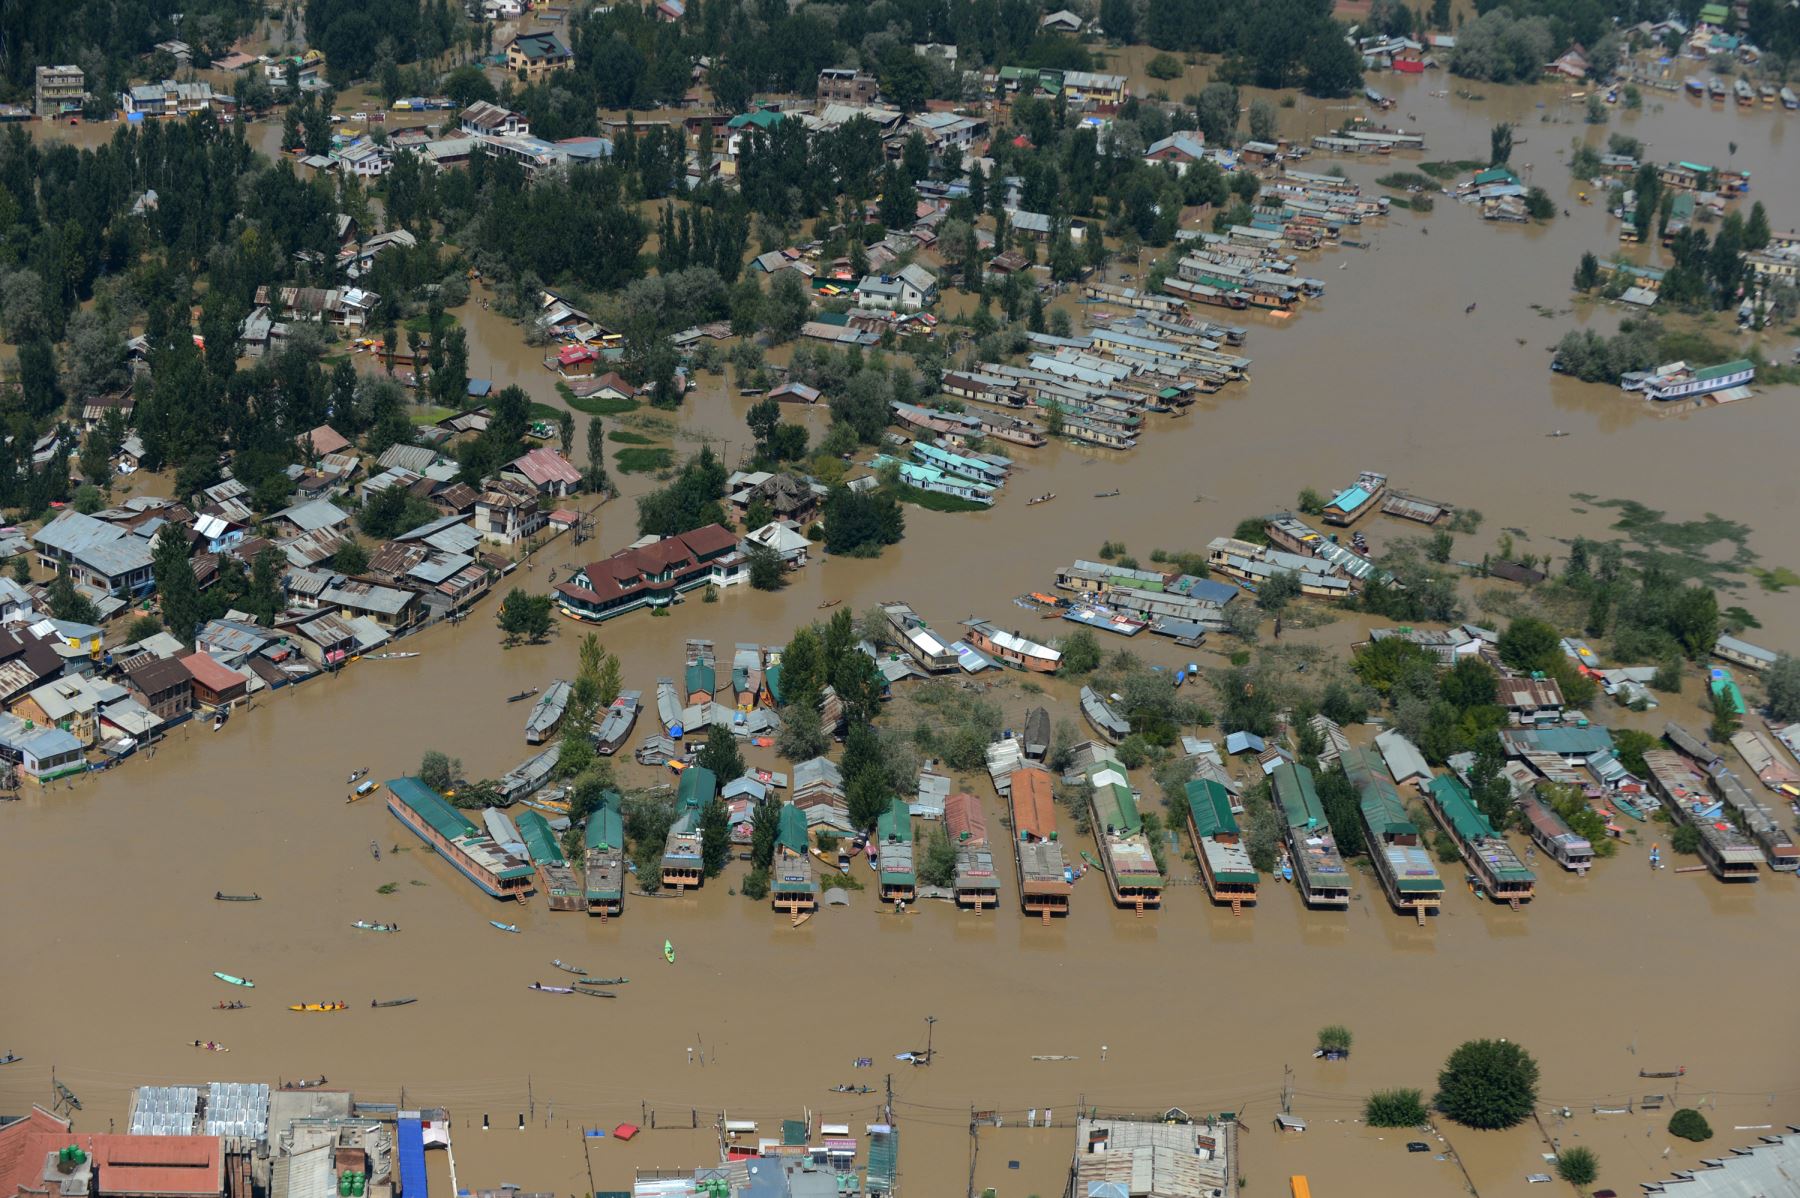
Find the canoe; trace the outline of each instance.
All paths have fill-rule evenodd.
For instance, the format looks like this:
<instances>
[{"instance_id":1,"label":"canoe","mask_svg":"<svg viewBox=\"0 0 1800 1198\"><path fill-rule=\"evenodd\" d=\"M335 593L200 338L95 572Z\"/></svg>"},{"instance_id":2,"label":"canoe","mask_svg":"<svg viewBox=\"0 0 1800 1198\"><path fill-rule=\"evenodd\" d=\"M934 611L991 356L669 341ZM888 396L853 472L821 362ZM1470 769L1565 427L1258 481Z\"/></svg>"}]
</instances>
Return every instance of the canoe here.
<instances>
[{"instance_id":1,"label":"canoe","mask_svg":"<svg viewBox=\"0 0 1800 1198\"><path fill-rule=\"evenodd\" d=\"M347 1009L347 1004L340 1002L332 1003L316 1003L290 1004L288 1010L298 1012L333 1012Z\"/></svg>"},{"instance_id":2,"label":"canoe","mask_svg":"<svg viewBox=\"0 0 1800 1198\"><path fill-rule=\"evenodd\" d=\"M519 930L516 925L504 923L496 920L489 920L491 926L498 930L516 934Z\"/></svg>"},{"instance_id":3,"label":"canoe","mask_svg":"<svg viewBox=\"0 0 1800 1198\"><path fill-rule=\"evenodd\" d=\"M10 1052L5 1056L0 1058L0 1065L16 1063L24 1059L22 1056Z\"/></svg>"},{"instance_id":4,"label":"canoe","mask_svg":"<svg viewBox=\"0 0 1800 1198\"><path fill-rule=\"evenodd\" d=\"M508 697L507 702L512 703L520 702L535 696L538 692L538 688L533 687Z\"/></svg>"},{"instance_id":5,"label":"canoe","mask_svg":"<svg viewBox=\"0 0 1800 1198\"><path fill-rule=\"evenodd\" d=\"M254 981L215 970L213 976L229 984L246 988L254 988Z\"/></svg>"},{"instance_id":6,"label":"canoe","mask_svg":"<svg viewBox=\"0 0 1800 1198\"><path fill-rule=\"evenodd\" d=\"M1087 864L1096 868L1103 868L1100 862L1091 855L1087 851L1083 850L1080 855Z\"/></svg>"},{"instance_id":7,"label":"canoe","mask_svg":"<svg viewBox=\"0 0 1800 1198\"><path fill-rule=\"evenodd\" d=\"M584 977L579 980L578 985L590 987L601 987L628 984L629 979L624 977L612 978L590 978Z\"/></svg>"},{"instance_id":8,"label":"canoe","mask_svg":"<svg viewBox=\"0 0 1800 1198\"><path fill-rule=\"evenodd\" d=\"M354 784L367 775L369 771L367 767L363 767L352 772L347 779L347 784Z\"/></svg>"},{"instance_id":9,"label":"canoe","mask_svg":"<svg viewBox=\"0 0 1800 1198\"><path fill-rule=\"evenodd\" d=\"M236 1010L247 1009L248 1004L241 1002L218 1002L213 1009L217 1010Z\"/></svg>"},{"instance_id":10,"label":"canoe","mask_svg":"<svg viewBox=\"0 0 1800 1198\"><path fill-rule=\"evenodd\" d=\"M563 971L578 975L585 975L585 969L567 964L556 958L553 962L553 966Z\"/></svg>"},{"instance_id":11,"label":"canoe","mask_svg":"<svg viewBox=\"0 0 1800 1198\"><path fill-rule=\"evenodd\" d=\"M258 894L242 895L232 895L217 891L215 891L215 901L245 902L260 901L262 897Z\"/></svg>"},{"instance_id":12,"label":"canoe","mask_svg":"<svg viewBox=\"0 0 1800 1198\"><path fill-rule=\"evenodd\" d=\"M669 964L674 964L676 959L676 953L671 941L665 940L663 951L666 959Z\"/></svg>"},{"instance_id":13,"label":"canoe","mask_svg":"<svg viewBox=\"0 0 1800 1198\"><path fill-rule=\"evenodd\" d=\"M536 982L529 984L528 988L537 991L558 994L569 994L574 993L573 987L546 986Z\"/></svg>"},{"instance_id":14,"label":"canoe","mask_svg":"<svg viewBox=\"0 0 1800 1198\"><path fill-rule=\"evenodd\" d=\"M617 998L616 994L609 991L587 988L577 986L573 989L575 993L591 997L606 998Z\"/></svg>"},{"instance_id":15,"label":"canoe","mask_svg":"<svg viewBox=\"0 0 1800 1198\"><path fill-rule=\"evenodd\" d=\"M813 913L809 911L799 913L795 915L791 923L792 927L797 928L804 924L811 918Z\"/></svg>"},{"instance_id":16,"label":"canoe","mask_svg":"<svg viewBox=\"0 0 1800 1198\"><path fill-rule=\"evenodd\" d=\"M1622 813L1641 822L1646 820L1646 816L1643 810L1633 803L1617 795L1611 795L1608 800Z\"/></svg>"},{"instance_id":17,"label":"canoe","mask_svg":"<svg viewBox=\"0 0 1800 1198\"><path fill-rule=\"evenodd\" d=\"M394 925L359 920L353 923L352 927L361 930L367 930L379 932L393 932L399 929Z\"/></svg>"},{"instance_id":18,"label":"canoe","mask_svg":"<svg viewBox=\"0 0 1800 1198\"><path fill-rule=\"evenodd\" d=\"M216 1052L229 1052L230 1049L222 1045L212 1042L207 1042L195 1041L190 1043L192 1047Z\"/></svg>"},{"instance_id":19,"label":"canoe","mask_svg":"<svg viewBox=\"0 0 1800 1198\"><path fill-rule=\"evenodd\" d=\"M371 1006L376 1008L395 1007L412 1004L418 1000L414 997L404 997L390 1000L372 1000Z\"/></svg>"}]
</instances>

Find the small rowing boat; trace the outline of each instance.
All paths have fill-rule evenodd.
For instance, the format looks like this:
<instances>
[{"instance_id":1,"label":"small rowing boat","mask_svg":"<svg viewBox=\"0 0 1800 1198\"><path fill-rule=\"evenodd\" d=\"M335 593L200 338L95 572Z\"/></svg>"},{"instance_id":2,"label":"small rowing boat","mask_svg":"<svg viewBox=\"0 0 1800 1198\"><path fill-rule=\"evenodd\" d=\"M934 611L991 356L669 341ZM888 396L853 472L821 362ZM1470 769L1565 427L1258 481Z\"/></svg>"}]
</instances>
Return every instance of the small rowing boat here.
<instances>
[{"instance_id":1,"label":"small rowing boat","mask_svg":"<svg viewBox=\"0 0 1800 1198\"><path fill-rule=\"evenodd\" d=\"M515 924L502 923L496 920L489 920L490 926L500 931L517 934L519 930Z\"/></svg>"},{"instance_id":2,"label":"small rowing boat","mask_svg":"<svg viewBox=\"0 0 1800 1198\"><path fill-rule=\"evenodd\" d=\"M216 1042L195 1040L191 1043L193 1047L215 1052L230 1052L228 1048Z\"/></svg>"},{"instance_id":3,"label":"small rowing boat","mask_svg":"<svg viewBox=\"0 0 1800 1198\"><path fill-rule=\"evenodd\" d=\"M414 651L390 652L370 656L366 660L376 661L387 660L399 660L416 658L420 656L420 652Z\"/></svg>"},{"instance_id":4,"label":"small rowing boat","mask_svg":"<svg viewBox=\"0 0 1800 1198\"><path fill-rule=\"evenodd\" d=\"M302 1090L321 1087L327 1083L326 1075L321 1075L317 1080L301 1080L294 1082L278 1082L279 1089L286 1091Z\"/></svg>"},{"instance_id":5,"label":"small rowing boat","mask_svg":"<svg viewBox=\"0 0 1800 1198\"><path fill-rule=\"evenodd\" d=\"M811 919L813 912L808 911L796 914L792 920L791 927L798 928Z\"/></svg>"},{"instance_id":6,"label":"small rowing boat","mask_svg":"<svg viewBox=\"0 0 1800 1198\"><path fill-rule=\"evenodd\" d=\"M1643 1078L1678 1078L1685 1075L1685 1066L1672 1071L1657 1071L1639 1070L1638 1077Z\"/></svg>"},{"instance_id":7,"label":"small rowing boat","mask_svg":"<svg viewBox=\"0 0 1800 1198\"><path fill-rule=\"evenodd\" d=\"M839 1084L830 1087L831 1092L854 1094L867 1094L873 1092L873 1087L867 1086L854 1086L846 1084Z\"/></svg>"},{"instance_id":8,"label":"small rowing boat","mask_svg":"<svg viewBox=\"0 0 1800 1198\"><path fill-rule=\"evenodd\" d=\"M215 970L213 976L228 984L245 988L254 988L254 982L249 979Z\"/></svg>"},{"instance_id":9,"label":"small rowing boat","mask_svg":"<svg viewBox=\"0 0 1800 1198\"><path fill-rule=\"evenodd\" d=\"M1109 491L1095 493L1094 498L1102 498L1115 497L1120 494L1120 490L1116 488Z\"/></svg>"},{"instance_id":10,"label":"small rowing boat","mask_svg":"<svg viewBox=\"0 0 1800 1198\"><path fill-rule=\"evenodd\" d=\"M347 1009L347 1004L342 1002L331 1002L329 1003L313 1003L291 1004L287 1007L290 1011L311 1013L318 1012L335 1012Z\"/></svg>"},{"instance_id":11,"label":"small rowing boat","mask_svg":"<svg viewBox=\"0 0 1800 1198\"><path fill-rule=\"evenodd\" d=\"M1042 495L1028 499L1027 506L1041 504L1047 502L1056 498L1056 493L1046 493Z\"/></svg>"},{"instance_id":12,"label":"small rowing boat","mask_svg":"<svg viewBox=\"0 0 1800 1198\"><path fill-rule=\"evenodd\" d=\"M381 859L381 853L377 842L372 840L369 847L373 858L378 861Z\"/></svg>"},{"instance_id":13,"label":"small rowing boat","mask_svg":"<svg viewBox=\"0 0 1800 1198\"><path fill-rule=\"evenodd\" d=\"M15 1053L9 1052L4 1057L0 1057L0 1065L5 1065L19 1062L25 1058Z\"/></svg>"},{"instance_id":14,"label":"small rowing boat","mask_svg":"<svg viewBox=\"0 0 1800 1198\"><path fill-rule=\"evenodd\" d=\"M377 1008L395 1007L412 1004L418 1000L414 997L404 997L390 1000L372 1000L371 1006Z\"/></svg>"},{"instance_id":15,"label":"small rowing boat","mask_svg":"<svg viewBox=\"0 0 1800 1198\"><path fill-rule=\"evenodd\" d=\"M508 697L507 702L512 703L516 703L524 701L533 697L538 693L538 687L533 687Z\"/></svg>"},{"instance_id":16,"label":"small rowing boat","mask_svg":"<svg viewBox=\"0 0 1800 1198\"><path fill-rule=\"evenodd\" d=\"M261 901L261 895L253 893L248 895L234 895L216 891L214 896L216 901L243 902Z\"/></svg>"},{"instance_id":17,"label":"small rowing boat","mask_svg":"<svg viewBox=\"0 0 1800 1198\"><path fill-rule=\"evenodd\" d=\"M587 988L577 986L574 990L575 993L591 997L606 998L617 998L616 994L609 991Z\"/></svg>"},{"instance_id":18,"label":"small rowing boat","mask_svg":"<svg viewBox=\"0 0 1800 1198\"><path fill-rule=\"evenodd\" d=\"M359 920L352 924L354 929L386 933L399 931L397 925Z\"/></svg>"},{"instance_id":19,"label":"small rowing boat","mask_svg":"<svg viewBox=\"0 0 1800 1198\"><path fill-rule=\"evenodd\" d=\"M601 987L628 984L629 979L624 977L612 978L590 978L584 977L579 980L579 985L590 987Z\"/></svg>"},{"instance_id":20,"label":"small rowing boat","mask_svg":"<svg viewBox=\"0 0 1800 1198\"><path fill-rule=\"evenodd\" d=\"M1074 1061L1080 1059L1076 1056L1066 1055L1032 1055L1031 1060L1039 1062L1059 1062Z\"/></svg>"},{"instance_id":21,"label":"small rowing boat","mask_svg":"<svg viewBox=\"0 0 1800 1198\"><path fill-rule=\"evenodd\" d=\"M666 939L663 948L664 955L668 963L672 965L675 963L676 957L675 949L671 941Z\"/></svg>"},{"instance_id":22,"label":"small rowing boat","mask_svg":"<svg viewBox=\"0 0 1800 1198\"><path fill-rule=\"evenodd\" d=\"M371 779L364 781L357 785L352 795L352 801L372 794L380 788L380 783Z\"/></svg>"},{"instance_id":23,"label":"small rowing boat","mask_svg":"<svg viewBox=\"0 0 1800 1198\"><path fill-rule=\"evenodd\" d=\"M528 988L541 992L559 994L569 994L574 993L573 987L546 986L540 983L534 981Z\"/></svg>"},{"instance_id":24,"label":"small rowing boat","mask_svg":"<svg viewBox=\"0 0 1800 1198\"><path fill-rule=\"evenodd\" d=\"M836 606L843 601L840 599L831 599L820 602L817 606L820 609L826 609Z\"/></svg>"},{"instance_id":25,"label":"small rowing boat","mask_svg":"<svg viewBox=\"0 0 1800 1198\"><path fill-rule=\"evenodd\" d=\"M221 1001L215 1005L214 1009L219 1010L239 1010L244 1009L249 1005L240 1001L226 1002Z\"/></svg>"},{"instance_id":26,"label":"small rowing boat","mask_svg":"<svg viewBox=\"0 0 1800 1198\"><path fill-rule=\"evenodd\" d=\"M569 973L579 975L585 975L587 971L579 967L573 966L558 959L554 959L552 963L554 967Z\"/></svg>"},{"instance_id":27,"label":"small rowing boat","mask_svg":"<svg viewBox=\"0 0 1800 1198\"><path fill-rule=\"evenodd\" d=\"M1097 869L1102 867L1100 862L1085 850L1079 854L1087 864Z\"/></svg>"},{"instance_id":28,"label":"small rowing boat","mask_svg":"<svg viewBox=\"0 0 1800 1198\"><path fill-rule=\"evenodd\" d=\"M356 770L351 773L346 780L346 784L355 784L369 773L368 767L364 767Z\"/></svg>"},{"instance_id":29,"label":"small rowing boat","mask_svg":"<svg viewBox=\"0 0 1800 1198\"><path fill-rule=\"evenodd\" d=\"M1613 805L1622 813L1641 822L1646 821L1646 815L1642 808L1621 796L1615 794L1608 797Z\"/></svg>"}]
</instances>

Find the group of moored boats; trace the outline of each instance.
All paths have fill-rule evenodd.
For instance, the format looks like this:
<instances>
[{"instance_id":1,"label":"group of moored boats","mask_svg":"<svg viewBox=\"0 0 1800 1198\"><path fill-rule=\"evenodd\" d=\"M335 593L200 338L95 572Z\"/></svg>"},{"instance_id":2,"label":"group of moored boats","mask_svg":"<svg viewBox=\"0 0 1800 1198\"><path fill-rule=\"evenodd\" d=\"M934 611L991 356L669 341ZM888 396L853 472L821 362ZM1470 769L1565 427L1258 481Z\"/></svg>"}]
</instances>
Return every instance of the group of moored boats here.
<instances>
[{"instance_id":1,"label":"group of moored boats","mask_svg":"<svg viewBox=\"0 0 1800 1198\"><path fill-rule=\"evenodd\" d=\"M1747 80L1739 79L1733 82L1731 89L1740 107L1752 107L1760 99L1762 106L1773 107L1778 100L1784 109L1793 110L1800 109L1800 96L1789 86L1784 85L1779 87L1766 83L1753 87ZM1684 83L1688 94L1695 97L1708 95L1716 102L1723 103L1728 92L1725 83L1716 77L1704 82L1698 76L1689 76Z\"/></svg>"}]
</instances>

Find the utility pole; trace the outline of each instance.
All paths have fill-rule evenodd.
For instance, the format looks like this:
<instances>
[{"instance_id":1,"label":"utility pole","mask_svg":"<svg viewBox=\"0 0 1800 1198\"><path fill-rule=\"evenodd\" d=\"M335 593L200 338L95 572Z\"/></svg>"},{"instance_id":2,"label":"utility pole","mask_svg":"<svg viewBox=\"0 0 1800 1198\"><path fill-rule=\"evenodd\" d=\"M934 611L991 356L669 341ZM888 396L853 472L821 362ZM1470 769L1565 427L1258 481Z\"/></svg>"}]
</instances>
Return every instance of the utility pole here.
<instances>
[{"instance_id":1,"label":"utility pole","mask_svg":"<svg viewBox=\"0 0 1800 1198\"><path fill-rule=\"evenodd\" d=\"M532 1082L531 1077L528 1073L528 1107L531 1118L535 1121L535 1101L532 1089Z\"/></svg>"},{"instance_id":2,"label":"utility pole","mask_svg":"<svg viewBox=\"0 0 1800 1198\"><path fill-rule=\"evenodd\" d=\"M1282 1086L1282 1114L1291 1114L1291 1067L1284 1064L1284 1076Z\"/></svg>"},{"instance_id":3,"label":"utility pole","mask_svg":"<svg viewBox=\"0 0 1800 1198\"><path fill-rule=\"evenodd\" d=\"M926 1053L926 1063L929 1067L933 1060L933 1051L932 1047L934 1026L937 1021L936 1017L928 1014L925 1018L928 1028L928 1043Z\"/></svg>"},{"instance_id":4,"label":"utility pole","mask_svg":"<svg viewBox=\"0 0 1800 1198\"><path fill-rule=\"evenodd\" d=\"M888 1073L885 1077L884 1121L891 1126L893 1121L892 1074Z\"/></svg>"}]
</instances>

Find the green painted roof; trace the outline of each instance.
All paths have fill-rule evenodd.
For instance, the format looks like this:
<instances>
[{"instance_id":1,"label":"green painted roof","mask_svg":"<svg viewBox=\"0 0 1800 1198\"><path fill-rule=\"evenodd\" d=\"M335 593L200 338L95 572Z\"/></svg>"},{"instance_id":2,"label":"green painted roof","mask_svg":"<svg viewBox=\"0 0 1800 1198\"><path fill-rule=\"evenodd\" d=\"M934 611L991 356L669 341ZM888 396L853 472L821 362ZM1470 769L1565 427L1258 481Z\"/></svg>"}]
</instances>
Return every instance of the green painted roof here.
<instances>
[{"instance_id":1,"label":"green painted roof","mask_svg":"<svg viewBox=\"0 0 1800 1198\"><path fill-rule=\"evenodd\" d=\"M390 780L386 783L390 793L401 801L437 832L447 840L456 840L477 832L476 825L439 794L414 777L403 777Z\"/></svg>"},{"instance_id":2,"label":"green painted roof","mask_svg":"<svg viewBox=\"0 0 1800 1198\"><path fill-rule=\"evenodd\" d=\"M1736 714L1743 715L1746 711L1746 704L1740 690L1734 680L1728 677L1714 678L1710 684L1711 693L1717 695L1722 693L1727 696L1733 710Z\"/></svg>"},{"instance_id":3,"label":"green painted roof","mask_svg":"<svg viewBox=\"0 0 1800 1198\"><path fill-rule=\"evenodd\" d=\"M624 843L621 808L623 802L617 791L607 791L601 806L589 815L585 832L585 844L588 849L603 848L622 850Z\"/></svg>"},{"instance_id":4,"label":"green painted roof","mask_svg":"<svg viewBox=\"0 0 1800 1198\"><path fill-rule=\"evenodd\" d=\"M1371 832L1380 835L1400 835L1417 834L1417 829L1408 816L1404 802L1384 764L1369 750L1352 749L1342 755L1340 759L1347 777L1358 792L1360 806L1364 821Z\"/></svg>"},{"instance_id":5,"label":"green painted roof","mask_svg":"<svg viewBox=\"0 0 1800 1198\"><path fill-rule=\"evenodd\" d=\"M754 126L769 131L783 120L785 114L779 110L760 109L735 115L727 122L728 128L739 129L748 126Z\"/></svg>"},{"instance_id":6,"label":"green painted roof","mask_svg":"<svg viewBox=\"0 0 1800 1198\"><path fill-rule=\"evenodd\" d=\"M1754 363L1747 359L1739 359L1699 369L1694 372L1694 377L1699 380L1709 380L1727 376L1749 369L1753 369Z\"/></svg>"},{"instance_id":7,"label":"green painted roof","mask_svg":"<svg viewBox=\"0 0 1800 1198\"><path fill-rule=\"evenodd\" d=\"M553 865L566 864L566 860L546 819L536 811L528 809L517 816L515 821L531 858L536 863Z\"/></svg>"},{"instance_id":8,"label":"green painted roof","mask_svg":"<svg viewBox=\"0 0 1800 1198\"><path fill-rule=\"evenodd\" d=\"M771 697L778 705L782 702L781 683L782 665L778 662L767 667L764 674L764 681Z\"/></svg>"},{"instance_id":9,"label":"green painted roof","mask_svg":"<svg viewBox=\"0 0 1800 1198\"><path fill-rule=\"evenodd\" d=\"M787 803L781 809L778 828L778 843L795 853L804 855L807 851L808 835L805 815L793 804Z\"/></svg>"},{"instance_id":10,"label":"green painted roof","mask_svg":"<svg viewBox=\"0 0 1800 1198\"><path fill-rule=\"evenodd\" d=\"M677 808L697 808L703 806L716 796L718 788L717 776L710 769L696 765L691 765L682 770L679 780L677 796ZM715 728L712 735L730 734Z\"/></svg>"},{"instance_id":11,"label":"green painted roof","mask_svg":"<svg viewBox=\"0 0 1800 1198\"><path fill-rule=\"evenodd\" d=\"M1312 773L1305 766L1284 762L1277 766L1271 777L1277 800L1283 809L1284 817L1291 828L1302 826L1320 828L1328 826L1315 786Z\"/></svg>"},{"instance_id":12,"label":"green painted roof","mask_svg":"<svg viewBox=\"0 0 1800 1198\"><path fill-rule=\"evenodd\" d=\"M1465 840L1492 839L1496 834L1489 820L1473 803L1469 790L1461 781L1450 774L1433 777L1427 788L1430 797L1448 822L1455 828L1457 835Z\"/></svg>"},{"instance_id":13,"label":"green painted roof","mask_svg":"<svg viewBox=\"0 0 1800 1198\"><path fill-rule=\"evenodd\" d=\"M716 685L716 673L713 666L702 663L694 663L687 666L685 672L686 689L689 695L697 691L714 692Z\"/></svg>"},{"instance_id":14,"label":"green painted roof","mask_svg":"<svg viewBox=\"0 0 1800 1198\"><path fill-rule=\"evenodd\" d=\"M1211 779L1195 779L1186 784L1186 796L1190 815L1197 833L1204 838L1223 833L1237 835L1239 829L1231 808L1230 795L1223 785Z\"/></svg>"},{"instance_id":15,"label":"green painted roof","mask_svg":"<svg viewBox=\"0 0 1800 1198\"><path fill-rule=\"evenodd\" d=\"M885 843L891 839L904 843L911 843L913 838L910 810L905 800L895 797L892 802L889 809L878 817L877 831L879 839Z\"/></svg>"},{"instance_id":16,"label":"green painted roof","mask_svg":"<svg viewBox=\"0 0 1800 1198\"><path fill-rule=\"evenodd\" d=\"M1139 832L1142 827L1142 819L1128 784L1117 782L1101 782L1097 780L1101 774L1110 771L1122 778L1127 776L1126 768L1112 759L1098 761L1089 769L1089 778L1093 785L1093 804L1098 821L1104 825L1110 825L1121 834L1130 835Z\"/></svg>"}]
</instances>

